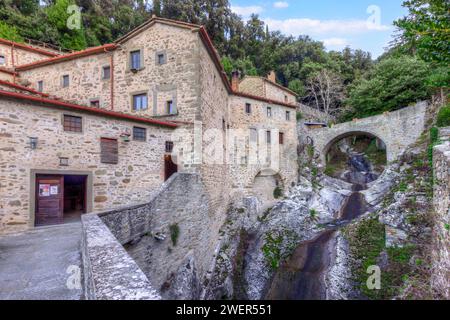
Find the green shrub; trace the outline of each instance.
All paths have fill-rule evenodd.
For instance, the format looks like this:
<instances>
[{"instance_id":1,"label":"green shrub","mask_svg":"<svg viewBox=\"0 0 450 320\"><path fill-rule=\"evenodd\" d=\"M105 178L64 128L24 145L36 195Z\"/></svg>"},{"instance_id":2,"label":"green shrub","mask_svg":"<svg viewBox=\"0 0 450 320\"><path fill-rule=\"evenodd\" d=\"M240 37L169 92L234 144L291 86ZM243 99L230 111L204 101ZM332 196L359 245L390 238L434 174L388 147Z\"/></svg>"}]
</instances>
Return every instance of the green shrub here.
<instances>
[{"instance_id":1,"label":"green shrub","mask_svg":"<svg viewBox=\"0 0 450 320\"><path fill-rule=\"evenodd\" d=\"M436 125L439 127L445 127L450 126L450 104L448 104L448 105L442 108L438 114L437 117Z\"/></svg>"},{"instance_id":2,"label":"green shrub","mask_svg":"<svg viewBox=\"0 0 450 320\"><path fill-rule=\"evenodd\" d=\"M279 187L276 187L274 190L273 195L275 199L277 199L281 198L283 194L283 190Z\"/></svg>"},{"instance_id":3,"label":"green shrub","mask_svg":"<svg viewBox=\"0 0 450 320\"><path fill-rule=\"evenodd\" d=\"M176 247L179 236L180 230L178 224L173 224L169 226L169 227L171 238L174 247L175 245Z\"/></svg>"},{"instance_id":4,"label":"green shrub","mask_svg":"<svg viewBox=\"0 0 450 320\"><path fill-rule=\"evenodd\" d=\"M303 114L301 112L297 112L296 115L296 120L299 121L303 119Z\"/></svg>"}]
</instances>

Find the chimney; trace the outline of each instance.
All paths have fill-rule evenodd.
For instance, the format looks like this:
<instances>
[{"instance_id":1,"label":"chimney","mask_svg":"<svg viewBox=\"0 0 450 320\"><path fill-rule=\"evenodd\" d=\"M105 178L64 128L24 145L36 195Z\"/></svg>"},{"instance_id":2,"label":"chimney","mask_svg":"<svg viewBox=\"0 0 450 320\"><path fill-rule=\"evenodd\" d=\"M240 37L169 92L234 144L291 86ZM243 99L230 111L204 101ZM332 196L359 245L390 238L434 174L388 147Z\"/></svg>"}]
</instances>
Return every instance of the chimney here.
<instances>
[{"instance_id":1,"label":"chimney","mask_svg":"<svg viewBox=\"0 0 450 320\"><path fill-rule=\"evenodd\" d=\"M232 75L231 84L232 90L238 92L239 90L240 72L238 70L234 70L233 72L232 70Z\"/></svg>"},{"instance_id":2,"label":"chimney","mask_svg":"<svg viewBox=\"0 0 450 320\"><path fill-rule=\"evenodd\" d=\"M274 83L276 83L276 75L275 71L272 70L267 77L268 80Z\"/></svg>"}]
</instances>

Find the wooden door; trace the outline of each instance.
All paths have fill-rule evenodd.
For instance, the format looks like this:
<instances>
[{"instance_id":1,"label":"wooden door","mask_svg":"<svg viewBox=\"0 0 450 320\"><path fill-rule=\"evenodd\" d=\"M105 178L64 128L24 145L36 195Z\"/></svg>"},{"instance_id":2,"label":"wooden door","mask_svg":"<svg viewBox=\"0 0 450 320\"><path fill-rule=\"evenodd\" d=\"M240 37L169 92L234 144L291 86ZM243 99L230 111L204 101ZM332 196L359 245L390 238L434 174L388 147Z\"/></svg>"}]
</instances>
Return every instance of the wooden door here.
<instances>
[{"instance_id":1,"label":"wooden door","mask_svg":"<svg viewBox=\"0 0 450 320\"><path fill-rule=\"evenodd\" d=\"M36 202L35 225L37 226L57 224L63 223L64 205L64 177L60 175L37 175L36 180Z\"/></svg>"},{"instance_id":2,"label":"wooden door","mask_svg":"<svg viewBox=\"0 0 450 320\"><path fill-rule=\"evenodd\" d=\"M172 175L178 171L177 165L172 161L172 156L170 155L165 155L165 181L167 181Z\"/></svg>"}]
</instances>

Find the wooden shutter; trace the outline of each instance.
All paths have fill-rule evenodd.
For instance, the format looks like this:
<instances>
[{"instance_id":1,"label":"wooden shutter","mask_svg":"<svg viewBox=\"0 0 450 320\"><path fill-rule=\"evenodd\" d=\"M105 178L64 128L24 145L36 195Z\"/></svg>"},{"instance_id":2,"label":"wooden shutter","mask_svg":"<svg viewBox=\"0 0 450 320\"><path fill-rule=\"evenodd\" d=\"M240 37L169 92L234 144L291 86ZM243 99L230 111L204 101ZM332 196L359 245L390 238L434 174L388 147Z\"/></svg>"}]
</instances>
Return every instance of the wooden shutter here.
<instances>
[{"instance_id":1,"label":"wooden shutter","mask_svg":"<svg viewBox=\"0 0 450 320\"><path fill-rule=\"evenodd\" d=\"M117 139L115 139L101 138L101 161L102 163L113 164L117 164L118 162L118 143Z\"/></svg>"}]
</instances>

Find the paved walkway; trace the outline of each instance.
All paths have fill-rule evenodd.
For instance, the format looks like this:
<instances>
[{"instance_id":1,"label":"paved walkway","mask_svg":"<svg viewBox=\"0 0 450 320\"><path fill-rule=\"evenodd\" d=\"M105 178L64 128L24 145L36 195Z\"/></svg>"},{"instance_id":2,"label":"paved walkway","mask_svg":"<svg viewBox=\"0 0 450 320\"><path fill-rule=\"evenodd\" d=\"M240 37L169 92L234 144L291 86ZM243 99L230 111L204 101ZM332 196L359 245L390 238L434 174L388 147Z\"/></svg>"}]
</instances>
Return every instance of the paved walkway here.
<instances>
[{"instance_id":1,"label":"paved walkway","mask_svg":"<svg viewBox=\"0 0 450 320\"><path fill-rule=\"evenodd\" d=\"M0 300L78 300L82 298L79 278L81 263L80 245L81 233L81 224L77 222L63 225L40 228L24 233L0 237Z\"/></svg>"}]
</instances>

